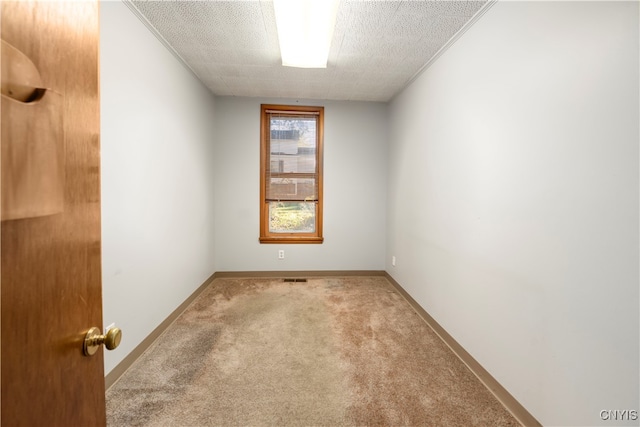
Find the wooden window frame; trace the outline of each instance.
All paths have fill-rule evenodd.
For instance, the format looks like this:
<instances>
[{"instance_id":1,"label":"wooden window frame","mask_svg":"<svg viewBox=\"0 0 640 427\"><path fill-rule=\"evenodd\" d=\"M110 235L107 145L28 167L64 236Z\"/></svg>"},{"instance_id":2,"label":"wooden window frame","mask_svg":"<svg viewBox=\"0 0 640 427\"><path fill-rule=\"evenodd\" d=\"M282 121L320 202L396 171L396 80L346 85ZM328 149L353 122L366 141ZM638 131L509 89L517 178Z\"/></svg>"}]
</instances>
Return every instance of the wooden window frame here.
<instances>
[{"instance_id":1,"label":"wooden window frame","mask_svg":"<svg viewBox=\"0 0 640 427\"><path fill-rule=\"evenodd\" d=\"M262 104L260 120L261 124L260 174L260 243L280 243L319 244L323 243L323 147L324 125L324 107L312 106L301 106ZM267 165L270 160L269 152L270 124L268 116L271 111L277 111L284 114L289 113L294 115L314 114L318 116L316 131L316 145L317 185L318 199L316 203L316 220L315 233L273 233L269 231L269 203L266 199L267 189Z\"/></svg>"}]
</instances>

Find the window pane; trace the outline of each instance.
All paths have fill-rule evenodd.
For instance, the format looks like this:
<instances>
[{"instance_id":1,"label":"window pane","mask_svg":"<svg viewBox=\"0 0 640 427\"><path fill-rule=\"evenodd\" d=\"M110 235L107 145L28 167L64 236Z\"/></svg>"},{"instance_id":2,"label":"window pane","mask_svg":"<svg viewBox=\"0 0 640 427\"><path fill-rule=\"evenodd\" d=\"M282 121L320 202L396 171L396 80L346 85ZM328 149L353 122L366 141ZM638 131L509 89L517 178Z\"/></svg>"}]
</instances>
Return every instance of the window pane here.
<instances>
[{"instance_id":1,"label":"window pane","mask_svg":"<svg viewBox=\"0 0 640 427\"><path fill-rule=\"evenodd\" d=\"M277 141L272 141L270 159L270 172L275 173L316 173L316 154L315 147L305 147L297 145L293 146L286 146ZM284 152L277 150L285 150Z\"/></svg>"},{"instance_id":2,"label":"window pane","mask_svg":"<svg viewBox=\"0 0 640 427\"><path fill-rule=\"evenodd\" d=\"M316 206L316 202L269 202L269 231L272 233L315 233L315 228Z\"/></svg>"},{"instance_id":3,"label":"window pane","mask_svg":"<svg viewBox=\"0 0 640 427\"><path fill-rule=\"evenodd\" d=\"M317 193L316 180L313 178L281 178L271 177L269 185L267 189L267 200L281 200L304 201L317 201Z\"/></svg>"},{"instance_id":4,"label":"window pane","mask_svg":"<svg viewBox=\"0 0 640 427\"><path fill-rule=\"evenodd\" d=\"M310 173L316 173L316 117L287 117L272 115L270 119L270 163L272 167L271 172Z\"/></svg>"}]
</instances>

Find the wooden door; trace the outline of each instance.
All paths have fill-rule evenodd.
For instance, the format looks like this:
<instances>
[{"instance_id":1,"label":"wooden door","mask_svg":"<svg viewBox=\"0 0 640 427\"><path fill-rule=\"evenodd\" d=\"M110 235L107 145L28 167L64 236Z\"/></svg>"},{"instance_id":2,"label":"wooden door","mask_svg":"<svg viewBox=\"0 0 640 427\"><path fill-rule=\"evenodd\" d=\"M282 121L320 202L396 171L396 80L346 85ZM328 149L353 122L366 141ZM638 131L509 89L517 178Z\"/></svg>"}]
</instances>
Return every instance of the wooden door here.
<instances>
[{"instance_id":1,"label":"wooden door","mask_svg":"<svg viewBox=\"0 0 640 427\"><path fill-rule=\"evenodd\" d=\"M53 2L1 1L0 5L2 48L14 53L12 58L28 58L32 64L2 75L2 221L0 226L1 250L1 426L102 426L106 425L103 357L102 350L92 357L84 357L82 349L83 336L92 325L102 328L100 211L99 103L98 61L99 57L98 2ZM43 85L40 95L20 100L10 98L18 91L39 84ZM10 82L8 77L27 82Z\"/></svg>"}]
</instances>

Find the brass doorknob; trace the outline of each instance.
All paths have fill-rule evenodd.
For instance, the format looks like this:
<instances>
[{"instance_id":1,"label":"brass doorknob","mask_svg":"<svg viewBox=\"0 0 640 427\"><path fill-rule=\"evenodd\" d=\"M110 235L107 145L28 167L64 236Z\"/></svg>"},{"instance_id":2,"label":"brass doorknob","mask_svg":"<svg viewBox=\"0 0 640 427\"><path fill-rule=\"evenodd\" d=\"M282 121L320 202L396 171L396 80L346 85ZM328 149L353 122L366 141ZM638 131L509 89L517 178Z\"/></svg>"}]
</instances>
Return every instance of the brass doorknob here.
<instances>
[{"instance_id":1,"label":"brass doorknob","mask_svg":"<svg viewBox=\"0 0 640 427\"><path fill-rule=\"evenodd\" d=\"M122 333L120 329L116 327L110 328L105 335L102 335L100 329L96 327L92 327L85 336L83 344L83 351L85 356L91 356L95 354L100 346L104 344L107 349L110 350L117 348L121 341Z\"/></svg>"}]
</instances>

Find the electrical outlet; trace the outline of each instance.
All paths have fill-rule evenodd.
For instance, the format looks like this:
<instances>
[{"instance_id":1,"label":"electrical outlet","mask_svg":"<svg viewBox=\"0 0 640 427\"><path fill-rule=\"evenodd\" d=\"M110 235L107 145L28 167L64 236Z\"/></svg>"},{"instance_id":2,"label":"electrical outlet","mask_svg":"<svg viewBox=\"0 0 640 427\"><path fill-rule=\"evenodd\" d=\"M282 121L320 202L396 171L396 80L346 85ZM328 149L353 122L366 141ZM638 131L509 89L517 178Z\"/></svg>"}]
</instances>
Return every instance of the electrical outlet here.
<instances>
[{"instance_id":1,"label":"electrical outlet","mask_svg":"<svg viewBox=\"0 0 640 427\"><path fill-rule=\"evenodd\" d=\"M278 259L280 259L281 260L285 258L284 251L285 250L279 250L278 253Z\"/></svg>"},{"instance_id":2,"label":"electrical outlet","mask_svg":"<svg viewBox=\"0 0 640 427\"><path fill-rule=\"evenodd\" d=\"M395 268L396 264L396 257L394 256L392 256L391 262L392 266L394 266Z\"/></svg>"}]
</instances>

